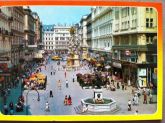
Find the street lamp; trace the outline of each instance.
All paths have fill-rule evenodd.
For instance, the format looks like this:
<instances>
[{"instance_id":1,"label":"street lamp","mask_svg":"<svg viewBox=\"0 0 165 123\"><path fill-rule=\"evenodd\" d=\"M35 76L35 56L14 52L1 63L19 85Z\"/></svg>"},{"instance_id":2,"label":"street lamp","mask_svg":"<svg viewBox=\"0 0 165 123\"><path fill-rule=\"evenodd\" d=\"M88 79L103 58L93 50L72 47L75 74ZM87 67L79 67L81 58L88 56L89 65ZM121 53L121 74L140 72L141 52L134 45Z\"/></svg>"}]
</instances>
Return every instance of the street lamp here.
<instances>
[{"instance_id":1,"label":"street lamp","mask_svg":"<svg viewBox=\"0 0 165 123\"><path fill-rule=\"evenodd\" d=\"M26 115L28 115L28 96L29 92L34 90L35 91L37 92L37 98L38 96L37 101L40 101L40 96L38 90L34 88L35 89L29 90L28 91L26 95Z\"/></svg>"}]
</instances>

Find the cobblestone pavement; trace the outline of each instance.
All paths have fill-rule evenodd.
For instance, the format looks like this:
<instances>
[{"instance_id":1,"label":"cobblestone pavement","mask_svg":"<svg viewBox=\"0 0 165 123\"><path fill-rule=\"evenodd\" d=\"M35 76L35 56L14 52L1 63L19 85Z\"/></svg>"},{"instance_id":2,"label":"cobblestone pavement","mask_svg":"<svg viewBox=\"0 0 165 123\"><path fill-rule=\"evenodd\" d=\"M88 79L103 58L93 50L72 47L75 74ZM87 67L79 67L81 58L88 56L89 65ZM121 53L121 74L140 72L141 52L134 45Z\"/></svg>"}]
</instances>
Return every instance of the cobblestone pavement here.
<instances>
[{"instance_id":1,"label":"cobblestone pavement","mask_svg":"<svg viewBox=\"0 0 165 123\"><path fill-rule=\"evenodd\" d=\"M75 72L73 71L67 71L67 74L65 79L64 72L61 68L58 72L57 68L58 69L56 61L49 61L51 62L47 65L46 70L43 67L42 72L42 73L46 74L48 78L47 86L46 90L39 90L40 96L40 101L37 101L37 94L35 91L31 91L28 95L29 114L36 115L76 115L76 113L74 109L74 107L80 105L80 103L81 99L89 97L93 97L93 89L83 89L80 87L78 82L72 82L72 80L73 72L76 76L76 73L86 73L91 71L87 68L84 68ZM118 89L115 91L105 90L107 89L103 88L103 96L106 97L112 98L116 100L118 107L119 105L120 110L114 113L113 114L123 114L125 115L130 114L134 114L138 108L139 114L151 114L155 112L157 108L157 104L143 104L143 97L144 96L140 97L140 104L137 106L132 106L132 111L128 111L127 108L127 104L129 99L132 99L131 88L132 87L128 87L127 90L124 90ZM64 100L65 95L71 95L73 104L70 106L64 106L63 102ZM50 105L50 111L48 112L45 111L45 104L48 101ZM62 84L62 86L61 90L58 88L57 83L58 80L61 80ZM53 89L53 93L54 97L52 98L49 97L49 91ZM69 88L65 88L65 83L66 79L69 81ZM55 74L56 75L51 75L49 72L54 71L55 68L57 70ZM113 113L107 112L102 112L98 114L111 114ZM26 96L27 91L24 91L24 96ZM61 63L60 67L64 64L66 63L62 62ZM53 71L52 69L52 64L53 65Z\"/></svg>"}]
</instances>

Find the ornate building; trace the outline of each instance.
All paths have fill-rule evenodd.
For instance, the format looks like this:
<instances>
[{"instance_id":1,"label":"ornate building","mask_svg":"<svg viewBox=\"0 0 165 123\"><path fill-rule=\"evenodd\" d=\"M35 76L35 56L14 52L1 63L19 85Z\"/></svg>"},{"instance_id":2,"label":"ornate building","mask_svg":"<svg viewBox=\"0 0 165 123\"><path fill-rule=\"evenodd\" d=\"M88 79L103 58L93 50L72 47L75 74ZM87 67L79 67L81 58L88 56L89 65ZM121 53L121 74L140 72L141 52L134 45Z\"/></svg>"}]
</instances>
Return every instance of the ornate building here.
<instances>
[{"instance_id":1,"label":"ornate building","mask_svg":"<svg viewBox=\"0 0 165 123\"><path fill-rule=\"evenodd\" d=\"M117 7L115 8L114 9L114 18L113 25L114 23L113 34L114 44L112 48L113 50L113 59L112 66L118 77L122 77L124 81L126 83L130 81L132 84L135 84L141 87L145 87L152 83L156 85L157 80L156 79L156 73L154 72L157 68L157 13L155 9L154 8L136 7Z\"/></svg>"}]
</instances>

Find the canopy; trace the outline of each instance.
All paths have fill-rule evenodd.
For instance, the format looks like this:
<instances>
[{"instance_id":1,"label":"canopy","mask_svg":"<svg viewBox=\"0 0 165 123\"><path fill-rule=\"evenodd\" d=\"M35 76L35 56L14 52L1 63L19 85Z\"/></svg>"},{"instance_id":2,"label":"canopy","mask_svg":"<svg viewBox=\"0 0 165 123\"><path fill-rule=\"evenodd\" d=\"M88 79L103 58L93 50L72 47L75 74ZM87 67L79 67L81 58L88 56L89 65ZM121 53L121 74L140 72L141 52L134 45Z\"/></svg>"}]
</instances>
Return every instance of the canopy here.
<instances>
[{"instance_id":1,"label":"canopy","mask_svg":"<svg viewBox=\"0 0 165 123\"><path fill-rule=\"evenodd\" d=\"M38 81L39 85L41 83L45 83L45 80L41 79L38 79L37 83Z\"/></svg>"},{"instance_id":2,"label":"canopy","mask_svg":"<svg viewBox=\"0 0 165 123\"><path fill-rule=\"evenodd\" d=\"M38 79L35 77L30 77L29 81L36 81Z\"/></svg>"},{"instance_id":3,"label":"canopy","mask_svg":"<svg viewBox=\"0 0 165 123\"><path fill-rule=\"evenodd\" d=\"M39 74L36 74L37 78L44 79L47 77L43 74L41 73L37 73Z\"/></svg>"}]
</instances>

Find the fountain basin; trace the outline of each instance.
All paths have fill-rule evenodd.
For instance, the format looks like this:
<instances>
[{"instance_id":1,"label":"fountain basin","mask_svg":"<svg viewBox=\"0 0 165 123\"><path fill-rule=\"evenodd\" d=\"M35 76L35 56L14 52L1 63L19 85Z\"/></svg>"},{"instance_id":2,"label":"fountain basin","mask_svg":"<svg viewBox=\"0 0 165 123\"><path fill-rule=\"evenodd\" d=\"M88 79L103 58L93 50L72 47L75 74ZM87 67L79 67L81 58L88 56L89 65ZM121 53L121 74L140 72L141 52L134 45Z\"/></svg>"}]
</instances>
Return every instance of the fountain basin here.
<instances>
[{"instance_id":1,"label":"fountain basin","mask_svg":"<svg viewBox=\"0 0 165 123\"><path fill-rule=\"evenodd\" d=\"M93 100L93 98L86 98L81 100L81 104L83 108L87 108L89 110L87 111L96 112L111 111L115 110L117 108L116 101L114 99L110 98L103 98L104 102L105 103L99 104L95 104Z\"/></svg>"}]
</instances>

